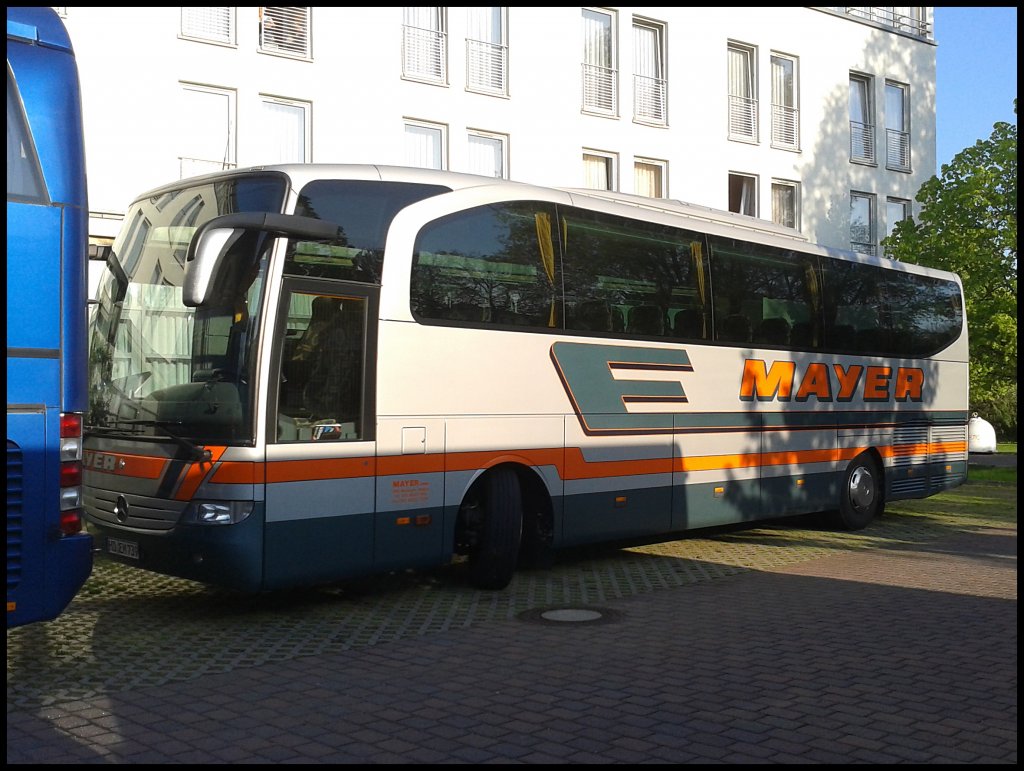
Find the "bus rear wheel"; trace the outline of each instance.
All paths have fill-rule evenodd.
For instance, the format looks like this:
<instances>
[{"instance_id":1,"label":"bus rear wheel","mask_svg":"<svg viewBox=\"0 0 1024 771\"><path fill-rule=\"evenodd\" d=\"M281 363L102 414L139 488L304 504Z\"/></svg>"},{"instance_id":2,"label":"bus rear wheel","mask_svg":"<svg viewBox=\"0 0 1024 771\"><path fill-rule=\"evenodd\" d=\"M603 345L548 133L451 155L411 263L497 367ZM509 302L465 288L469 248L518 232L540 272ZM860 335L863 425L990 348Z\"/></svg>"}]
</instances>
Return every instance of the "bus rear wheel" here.
<instances>
[{"instance_id":1,"label":"bus rear wheel","mask_svg":"<svg viewBox=\"0 0 1024 771\"><path fill-rule=\"evenodd\" d=\"M480 487L477 503L479 508L474 519L470 540L468 558L469 577L471 584L478 588L492 590L503 589L509 584L515 572L522 534L523 514L522 495L517 474L510 468L496 468L486 473L479 483Z\"/></svg>"},{"instance_id":2,"label":"bus rear wheel","mask_svg":"<svg viewBox=\"0 0 1024 771\"><path fill-rule=\"evenodd\" d=\"M841 489L839 510L835 512L835 523L844 530L860 530L870 524L875 517L881 515L884 504L884 479L876 461L868 453L862 453L851 462L847 470Z\"/></svg>"}]
</instances>

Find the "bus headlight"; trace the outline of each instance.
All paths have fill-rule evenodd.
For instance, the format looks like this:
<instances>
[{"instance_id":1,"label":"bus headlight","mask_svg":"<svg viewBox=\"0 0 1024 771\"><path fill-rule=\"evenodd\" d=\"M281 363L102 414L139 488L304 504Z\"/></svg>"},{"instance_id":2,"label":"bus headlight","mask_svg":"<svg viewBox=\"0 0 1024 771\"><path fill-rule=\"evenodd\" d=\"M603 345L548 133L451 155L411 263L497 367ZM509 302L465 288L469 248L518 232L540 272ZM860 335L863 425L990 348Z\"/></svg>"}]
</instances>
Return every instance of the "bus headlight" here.
<instances>
[{"instance_id":1,"label":"bus headlight","mask_svg":"<svg viewBox=\"0 0 1024 771\"><path fill-rule=\"evenodd\" d=\"M241 523L253 512L253 501L210 501L208 502L195 502L190 506L184 521L189 524L210 525L225 525Z\"/></svg>"}]
</instances>

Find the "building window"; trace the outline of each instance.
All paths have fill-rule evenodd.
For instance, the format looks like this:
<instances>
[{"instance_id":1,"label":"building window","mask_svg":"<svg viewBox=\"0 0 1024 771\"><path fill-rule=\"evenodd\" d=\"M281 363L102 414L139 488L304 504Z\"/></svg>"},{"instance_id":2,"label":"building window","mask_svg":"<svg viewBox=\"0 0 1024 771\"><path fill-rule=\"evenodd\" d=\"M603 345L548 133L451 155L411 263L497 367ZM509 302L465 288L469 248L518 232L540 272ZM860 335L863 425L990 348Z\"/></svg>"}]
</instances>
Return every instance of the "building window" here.
<instances>
[{"instance_id":1,"label":"building window","mask_svg":"<svg viewBox=\"0 0 1024 771\"><path fill-rule=\"evenodd\" d=\"M467 79L467 88L472 91L503 96L507 95L507 76L508 48L506 38L506 7L467 7L467 37L466 41Z\"/></svg>"},{"instance_id":2,"label":"building window","mask_svg":"<svg viewBox=\"0 0 1024 771\"><path fill-rule=\"evenodd\" d=\"M874 164L876 160L875 141L874 109L872 95L872 78L851 73L849 86L850 136L850 156L852 162L856 162Z\"/></svg>"},{"instance_id":3,"label":"building window","mask_svg":"<svg viewBox=\"0 0 1024 771\"><path fill-rule=\"evenodd\" d=\"M777 148L798 150L800 145L797 59L779 54L772 54L771 59L772 116L772 146Z\"/></svg>"},{"instance_id":4,"label":"building window","mask_svg":"<svg viewBox=\"0 0 1024 771\"><path fill-rule=\"evenodd\" d=\"M311 54L310 33L310 7L260 7L260 51L264 53L310 58Z\"/></svg>"},{"instance_id":5,"label":"building window","mask_svg":"<svg viewBox=\"0 0 1024 771\"><path fill-rule=\"evenodd\" d=\"M908 121L909 103L909 88L902 84L887 82L885 88L886 163L886 167L891 170L910 172L911 168L910 137Z\"/></svg>"},{"instance_id":6,"label":"building window","mask_svg":"<svg viewBox=\"0 0 1024 771\"><path fill-rule=\"evenodd\" d=\"M583 154L584 178L584 186L591 189L613 191L617 187L615 183L617 172L615 154L592 150L584 150Z\"/></svg>"},{"instance_id":7,"label":"building window","mask_svg":"<svg viewBox=\"0 0 1024 771\"><path fill-rule=\"evenodd\" d=\"M666 184L667 180L667 161L636 158L634 164L634 193L653 198L667 198Z\"/></svg>"},{"instance_id":8,"label":"building window","mask_svg":"<svg viewBox=\"0 0 1024 771\"><path fill-rule=\"evenodd\" d=\"M193 39L226 44L235 44L234 7L181 7L181 36Z\"/></svg>"},{"instance_id":9,"label":"building window","mask_svg":"<svg viewBox=\"0 0 1024 771\"><path fill-rule=\"evenodd\" d=\"M730 173L728 178L729 186L729 211L753 217L758 217L757 204L757 177L750 175Z\"/></svg>"},{"instance_id":10,"label":"building window","mask_svg":"<svg viewBox=\"0 0 1024 771\"><path fill-rule=\"evenodd\" d=\"M650 22L633 20L634 69L633 83L634 103L634 119L639 122L661 125L667 124L667 82L665 78L664 57L664 26Z\"/></svg>"},{"instance_id":11,"label":"building window","mask_svg":"<svg viewBox=\"0 0 1024 771\"><path fill-rule=\"evenodd\" d=\"M182 106L178 115L183 116L176 135L180 150L179 161L180 178L226 169L234 168L236 164L235 149L235 112L236 96L234 91L182 83Z\"/></svg>"},{"instance_id":12,"label":"building window","mask_svg":"<svg viewBox=\"0 0 1024 771\"><path fill-rule=\"evenodd\" d=\"M445 9L441 7L404 7L403 12L403 76L443 84L447 84L447 45Z\"/></svg>"},{"instance_id":13,"label":"building window","mask_svg":"<svg viewBox=\"0 0 1024 771\"><path fill-rule=\"evenodd\" d=\"M755 57L756 49L731 42L728 46L728 98L729 111L728 134L730 140L758 142L758 111L756 85Z\"/></svg>"},{"instance_id":14,"label":"building window","mask_svg":"<svg viewBox=\"0 0 1024 771\"><path fill-rule=\"evenodd\" d=\"M260 149L256 162L262 164L285 163L304 163L309 161L309 119L310 107L308 103L286 100L268 96L261 96L260 132L258 134Z\"/></svg>"},{"instance_id":15,"label":"building window","mask_svg":"<svg viewBox=\"0 0 1024 771\"><path fill-rule=\"evenodd\" d=\"M876 229L875 196L867 193L851 192L850 227L851 248L855 251L872 255L876 254Z\"/></svg>"},{"instance_id":16,"label":"building window","mask_svg":"<svg viewBox=\"0 0 1024 771\"><path fill-rule=\"evenodd\" d=\"M617 97L617 72L615 68L616 55L615 17L612 13L591 9L582 9L583 27L583 54L582 75L583 107L584 111L609 115L618 115Z\"/></svg>"},{"instance_id":17,"label":"building window","mask_svg":"<svg viewBox=\"0 0 1024 771\"><path fill-rule=\"evenodd\" d=\"M799 183L780 180L772 180L772 221L785 227L792 228L796 230L800 230L799 191Z\"/></svg>"},{"instance_id":18,"label":"building window","mask_svg":"<svg viewBox=\"0 0 1024 771\"><path fill-rule=\"evenodd\" d=\"M447 156L446 152L447 138L447 131L445 126L430 123L406 121L405 126L405 165L439 170L447 168Z\"/></svg>"},{"instance_id":19,"label":"building window","mask_svg":"<svg viewBox=\"0 0 1024 771\"><path fill-rule=\"evenodd\" d=\"M885 226L886 238L892 235L897 224L910 218L911 214L911 201L904 199L893 198L889 197L886 202L886 217Z\"/></svg>"},{"instance_id":20,"label":"building window","mask_svg":"<svg viewBox=\"0 0 1024 771\"><path fill-rule=\"evenodd\" d=\"M468 172L490 177L508 179L507 162L507 152L508 140L506 135L469 131L468 136Z\"/></svg>"}]
</instances>

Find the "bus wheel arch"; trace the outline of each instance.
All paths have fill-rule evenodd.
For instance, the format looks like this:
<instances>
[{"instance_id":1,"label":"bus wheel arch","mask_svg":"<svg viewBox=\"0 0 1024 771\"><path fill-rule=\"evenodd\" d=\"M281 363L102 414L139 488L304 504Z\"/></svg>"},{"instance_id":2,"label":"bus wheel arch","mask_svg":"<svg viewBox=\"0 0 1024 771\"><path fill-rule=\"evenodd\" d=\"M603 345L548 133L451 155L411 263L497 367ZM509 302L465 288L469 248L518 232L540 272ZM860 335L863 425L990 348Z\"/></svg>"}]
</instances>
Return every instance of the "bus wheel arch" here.
<instances>
[{"instance_id":1,"label":"bus wheel arch","mask_svg":"<svg viewBox=\"0 0 1024 771\"><path fill-rule=\"evenodd\" d=\"M861 453L852 460L847 467L840 486L839 507L834 513L834 520L838 527L847 530L861 530L883 513L885 502L885 485L884 464L877 450L873 448Z\"/></svg>"},{"instance_id":2,"label":"bus wheel arch","mask_svg":"<svg viewBox=\"0 0 1024 771\"><path fill-rule=\"evenodd\" d=\"M467 492L459 509L455 533L455 553L467 555L470 584L482 589L503 589L509 584L517 566L523 530L523 496L519 476L512 464L502 464L487 470L474 481Z\"/></svg>"}]
</instances>

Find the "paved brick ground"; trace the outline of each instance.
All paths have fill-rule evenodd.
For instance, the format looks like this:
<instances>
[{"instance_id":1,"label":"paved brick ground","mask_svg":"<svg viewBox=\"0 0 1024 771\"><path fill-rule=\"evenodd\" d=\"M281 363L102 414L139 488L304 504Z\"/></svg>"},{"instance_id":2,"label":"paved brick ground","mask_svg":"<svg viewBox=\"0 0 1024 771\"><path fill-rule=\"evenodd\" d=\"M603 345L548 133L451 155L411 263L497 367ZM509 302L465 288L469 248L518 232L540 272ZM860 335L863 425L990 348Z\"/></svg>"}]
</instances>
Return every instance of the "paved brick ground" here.
<instances>
[{"instance_id":1,"label":"paved brick ground","mask_svg":"<svg viewBox=\"0 0 1024 771\"><path fill-rule=\"evenodd\" d=\"M320 655L305 655L149 687L133 688L43 707L13 708L8 687L7 763L1017 763L1016 525L953 533L927 542L825 554L818 558L625 597L596 607L604 615L594 622L546 621L539 610L425 635ZM145 651L124 650L124 657L145 656Z\"/></svg>"}]
</instances>

